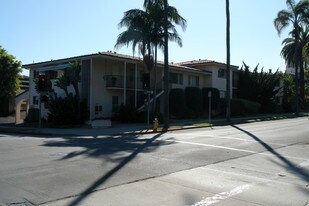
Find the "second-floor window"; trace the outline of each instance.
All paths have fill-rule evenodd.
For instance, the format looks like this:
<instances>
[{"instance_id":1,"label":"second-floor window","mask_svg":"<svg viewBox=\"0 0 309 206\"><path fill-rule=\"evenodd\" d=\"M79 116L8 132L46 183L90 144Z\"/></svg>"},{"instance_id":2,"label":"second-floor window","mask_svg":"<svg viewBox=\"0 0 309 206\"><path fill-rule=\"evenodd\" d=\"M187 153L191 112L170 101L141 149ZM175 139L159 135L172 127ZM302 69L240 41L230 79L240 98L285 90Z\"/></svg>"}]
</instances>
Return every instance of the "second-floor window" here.
<instances>
[{"instance_id":1,"label":"second-floor window","mask_svg":"<svg viewBox=\"0 0 309 206\"><path fill-rule=\"evenodd\" d=\"M178 73L170 73L169 77L170 79L170 83L177 84L178 84L182 85L183 83L183 75Z\"/></svg>"},{"instance_id":2,"label":"second-floor window","mask_svg":"<svg viewBox=\"0 0 309 206\"><path fill-rule=\"evenodd\" d=\"M188 78L188 85L191 86L199 86L199 76L193 76L189 75Z\"/></svg>"},{"instance_id":3,"label":"second-floor window","mask_svg":"<svg viewBox=\"0 0 309 206\"><path fill-rule=\"evenodd\" d=\"M226 78L226 70L224 69L219 69L218 72L218 78Z\"/></svg>"},{"instance_id":4,"label":"second-floor window","mask_svg":"<svg viewBox=\"0 0 309 206\"><path fill-rule=\"evenodd\" d=\"M46 71L45 73L49 78L49 79L53 80L51 79L56 79L58 75L58 72L53 70L48 70L50 71Z\"/></svg>"}]
</instances>

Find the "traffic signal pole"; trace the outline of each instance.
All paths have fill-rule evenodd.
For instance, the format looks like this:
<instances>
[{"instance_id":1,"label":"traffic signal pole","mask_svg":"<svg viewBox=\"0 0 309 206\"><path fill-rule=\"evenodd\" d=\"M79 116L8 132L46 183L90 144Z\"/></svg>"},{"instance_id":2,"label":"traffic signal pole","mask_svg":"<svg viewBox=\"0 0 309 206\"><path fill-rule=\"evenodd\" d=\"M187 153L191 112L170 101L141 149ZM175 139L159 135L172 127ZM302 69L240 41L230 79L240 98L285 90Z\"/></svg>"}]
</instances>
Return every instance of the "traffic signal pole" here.
<instances>
[{"instance_id":1,"label":"traffic signal pole","mask_svg":"<svg viewBox=\"0 0 309 206\"><path fill-rule=\"evenodd\" d=\"M42 100L41 102L42 97L42 93L40 91L39 98L39 118L38 127L40 130L41 126L41 106Z\"/></svg>"},{"instance_id":2,"label":"traffic signal pole","mask_svg":"<svg viewBox=\"0 0 309 206\"><path fill-rule=\"evenodd\" d=\"M42 99L42 92L46 91L47 82L46 81L46 75L44 74L40 74L39 77L38 87L39 93L39 114L38 127L41 128L41 114L42 112L41 113L42 105L41 107Z\"/></svg>"}]
</instances>

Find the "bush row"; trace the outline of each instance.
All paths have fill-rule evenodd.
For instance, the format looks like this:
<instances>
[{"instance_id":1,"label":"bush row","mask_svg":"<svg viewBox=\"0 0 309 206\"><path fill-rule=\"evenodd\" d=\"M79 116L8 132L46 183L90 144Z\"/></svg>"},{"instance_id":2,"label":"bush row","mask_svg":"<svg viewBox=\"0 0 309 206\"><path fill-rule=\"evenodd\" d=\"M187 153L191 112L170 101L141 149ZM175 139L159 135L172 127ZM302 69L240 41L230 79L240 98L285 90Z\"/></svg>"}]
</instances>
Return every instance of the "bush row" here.
<instances>
[{"instance_id":1,"label":"bush row","mask_svg":"<svg viewBox=\"0 0 309 206\"><path fill-rule=\"evenodd\" d=\"M196 87L188 87L184 89L172 89L170 92L170 113L172 117L179 118L196 118L206 116L208 116L209 112L209 92L211 92L211 110L212 116L225 116L226 106L226 99L220 99L219 90L215 88L205 88L201 89ZM242 99L235 98L231 100L231 115L236 116L257 114L262 106L258 103Z\"/></svg>"}]
</instances>

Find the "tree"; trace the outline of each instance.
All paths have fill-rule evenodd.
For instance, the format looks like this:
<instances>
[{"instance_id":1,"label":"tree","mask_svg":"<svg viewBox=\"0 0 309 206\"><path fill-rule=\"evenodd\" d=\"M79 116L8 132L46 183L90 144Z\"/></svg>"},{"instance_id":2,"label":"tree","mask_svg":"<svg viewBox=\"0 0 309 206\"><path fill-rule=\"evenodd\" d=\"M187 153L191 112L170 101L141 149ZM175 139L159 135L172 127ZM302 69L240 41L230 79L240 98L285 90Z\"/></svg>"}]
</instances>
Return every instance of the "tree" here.
<instances>
[{"instance_id":1,"label":"tree","mask_svg":"<svg viewBox=\"0 0 309 206\"><path fill-rule=\"evenodd\" d=\"M81 66L79 60L74 62L70 62L69 67L65 68L63 74L57 77L56 84L54 85L65 91L66 96L67 97L63 98L55 96L51 98L49 112L49 117L50 121L57 125L64 125L71 124L82 123L89 118L89 113L86 101L81 101L80 97L79 88L78 84L80 79ZM73 88L75 95L68 92L68 88L71 84Z\"/></svg>"},{"instance_id":2,"label":"tree","mask_svg":"<svg viewBox=\"0 0 309 206\"><path fill-rule=\"evenodd\" d=\"M297 52L299 53L296 55L302 57L299 59L300 73L300 97L304 102L305 94L305 90L304 71L305 65L304 65L308 58L305 56L308 56L309 32L309 28L307 25L306 28L300 28L300 33L299 40L300 48ZM296 51L296 47L297 45L294 38L289 37L289 38L284 39L282 43L283 47L281 51L281 56L287 61L285 62L289 65L293 65L293 60L294 54Z\"/></svg>"},{"instance_id":3,"label":"tree","mask_svg":"<svg viewBox=\"0 0 309 206\"><path fill-rule=\"evenodd\" d=\"M309 13L309 1L305 0L302 0L297 3L296 4L294 0L287 0L286 2L288 9L279 11L276 18L274 20L274 25L278 32L279 35L284 29L290 25L292 25L293 28L291 34L292 34L292 38L294 38L295 44L295 49L293 57L294 58L290 61L292 62L294 67L295 67L295 74L296 78L295 85L295 115L298 115L299 111L299 106L298 99L299 97L298 92L299 88L298 83L298 71L302 57L299 52L300 51L302 50L299 42L300 36L301 28L303 24L308 24L309 20L308 21Z\"/></svg>"},{"instance_id":4,"label":"tree","mask_svg":"<svg viewBox=\"0 0 309 206\"><path fill-rule=\"evenodd\" d=\"M55 81L55 86L59 87L60 89L64 90L65 93L67 97L69 96L68 87L69 85L70 87L70 80L69 80L67 75L64 73L60 75L57 78L56 83Z\"/></svg>"},{"instance_id":5,"label":"tree","mask_svg":"<svg viewBox=\"0 0 309 206\"><path fill-rule=\"evenodd\" d=\"M176 8L171 6L167 2L160 0L145 0L144 6L152 16L152 19L155 19L151 36L151 42L154 48L154 54L155 58L154 65L154 97L156 96L157 84L156 85L157 56L157 51L158 47L162 49L166 48L165 47L164 42L169 40L177 43L182 48L182 40L179 36L177 31L174 25L177 25L181 27L183 31L186 29L187 23L185 19L181 16L179 14ZM166 7L167 22L166 29L167 27L166 36L166 41L165 38L165 29L164 31L165 26L164 21L165 23L165 5ZM154 98L153 111L156 112L156 98Z\"/></svg>"},{"instance_id":6,"label":"tree","mask_svg":"<svg viewBox=\"0 0 309 206\"><path fill-rule=\"evenodd\" d=\"M295 92L294 94L295 88L294 90L295 85L293 76L289 74L284 74L283 77L284 84L283 89L283 104L282 104L284 111L289 112L293 111L292 105L293 107L293 102L295 99Z\"/></svg>"},{"instance_id":7,"label":"tree","mask_svg":"<svg viewBox=\"0 0 309 206\"><path fill-rule=\"evenodd\" d=\"M17 60L16 59L13 55L9 54L8 54L6 50L0 46L0 100L2 101L12 96L15 96L19 89L19 80L20 74L22 71L21 66L21 62Z\"/></svg>"},{"instance_id":8,"label":"tree","mask_svg":"<svg viewBox=\"0 0 309 206\"><path fill-rule=\"evenodd\" d=\"M74 61L76 62L70 63L70 66L64 70L64 74L68 80L71 85L72 83L72 85L74 89L77 101L78 102L80 102L80 97L79 88L78 84L80 79L81 66L79 61Z\"/></svg>"},{"instance_id":9,"label":"tree","mask_svg":"<svg viewBox=\"0 0 309 206\"><path fill-rule=\"evenodd\" d=\"M226 119L229 123L230 119L231 109L231 98L230 94L231 90L230 85L231 80L230 77L230 17L229 4L229 0L226 0L226 49L227 57L226 55L227 61L227 65L226 69L227 73L226 78L226 101L227 108L226 115Z\"/></svg>"},{"instance_id":10,"label":"tree","mask_svg":"<svg viewBox=\"0 0 309 206\"><path fill-rule=\"evenodd\" d=\"M64 91L67 97L69 96L68 88L71 84L72 85L75 93L75 97L80 103L79 85L78 85L80 78L81 67L79 61L74 61L76 62L71 62L69 63L69 67L65 68L62 74L58 76L56 80L55 85Z\"/></svg>"},{"instance_id":11,"label":"tree","mask_svg":"<svg viewBox=\"0 0 309 206\"><path fill-rule=\"evenodd\" d=\"M276 96L281 88L278 87L281 76L278 70L274 73L269 72L269 73L264 72L262 67L261 72L259 72L258 64L255 68L252 73L249 69L249 66L244 63L241 69L239 72L238 97L244 99L260 103L261 105L261 112L269 112L274 110L274 101Z\"/></svg>"},{"instance_id":12,"label":"tree","mask_svg":"<svg viewBox=\"0 0 309 206\"><path fill-rule=\"evenodd\" d=\"M141 45L141 52L144 58L143 59L150 71L153 67L153 50L155 50L154 55L155 55L154 68L156 70L157 58L157 48L164 48L164 51L168 49L167 42L168 44L168 40L177 42L180 47L183 44L176 30L175 25L181 26L184 30L186 27L186 22L184 18L179 15L177 9L173 7L168 5L167 1L161 0L144 0L144 10L134 9L125 12L124 16L120 22L118 27L124 27L128 28L118 36L117 41L115 47L117 48L125 45L130 46L128 45L132 44L133 54L137 45ZM155 71L155 81L154 96L156 96L156 71ZM168 74L164 75L168 82ZM165 62L167 57L165 53Z\"/></svg>"}]
</instances>

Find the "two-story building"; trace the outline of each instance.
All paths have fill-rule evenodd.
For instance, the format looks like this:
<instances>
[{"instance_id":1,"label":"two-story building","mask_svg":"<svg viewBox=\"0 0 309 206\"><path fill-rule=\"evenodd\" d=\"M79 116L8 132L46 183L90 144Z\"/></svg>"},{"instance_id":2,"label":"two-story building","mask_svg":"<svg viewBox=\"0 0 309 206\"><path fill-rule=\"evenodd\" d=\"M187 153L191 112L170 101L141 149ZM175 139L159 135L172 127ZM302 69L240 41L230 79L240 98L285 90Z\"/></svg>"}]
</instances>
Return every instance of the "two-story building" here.
<instances>
[{"instance_id":1,"label":"two-story building","mask_svg":"<svg viewBox=\"0 0 309 206\"><path fill-rule=\"evenodd\" d=\"M74 57L24 65L23 68L29 69L30 79L29 92L30 108L39 108L39 95L35 89L35 83L32 81L41 73L48 75L52 82L55 92L60 96L64 96L64 91L54 85L58 75L62 73L64 68L68 67L70 62L80 61L81 70L79 86L81 99L85 99L87 101L90 113L90 120L105 117L111 117L116 109L122 104L127 105L129 104L137 108L141 108L145 103L145 92L153 89L156 83L157 97L160 103L163 92L163 62L158 62L156 69L148 71L142 59L138 57L134 57L120 54L113 52L100 52L94 54L78 56ZM225 64L212 61L191 61L177 64L169 63L170 81L170 88L184 88L188 86L193 86L202 88L207 87L218 88L223 98L225 94L226 88ZM47 111L44 107L42 114L47 118ZM232 66L233 71L239 67ZM73 88L69 88L69 91L73 92ZM233 77L231 72L231 78Z\"/></svg>"}]
</instances>

